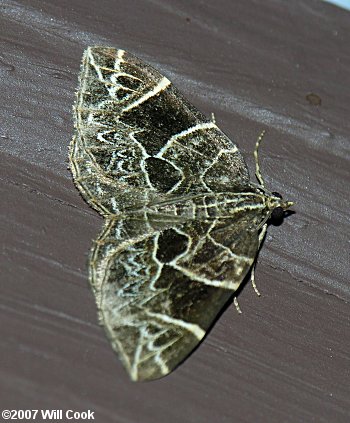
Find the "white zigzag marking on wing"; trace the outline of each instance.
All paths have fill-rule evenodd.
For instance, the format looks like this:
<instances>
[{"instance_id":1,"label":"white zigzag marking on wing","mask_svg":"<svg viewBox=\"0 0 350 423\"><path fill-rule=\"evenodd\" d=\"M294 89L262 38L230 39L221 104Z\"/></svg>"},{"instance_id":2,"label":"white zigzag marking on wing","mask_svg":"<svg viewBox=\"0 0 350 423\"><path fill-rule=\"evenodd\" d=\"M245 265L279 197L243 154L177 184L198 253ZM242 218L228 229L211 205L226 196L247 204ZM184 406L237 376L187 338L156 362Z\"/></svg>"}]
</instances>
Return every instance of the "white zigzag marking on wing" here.
<instances>
[{"instance_id":1,"label":"white zigzag marking on wing","mask_svg":"<svg viewBox=\"0 0 350 423\"><path fill-rule=\"evenodd\" d=\"M151 157L146 151L143 145L135 138L135 134L142 132L142 130L136 131L137 130L130 132L129 136L132 140L140 149L142 154L142 158L140 161L140 167L142 171L145 176L146 181L150 189L154 190L155 189L152 184L149 178L149 176L146 167L145 160L149 157Z\"/></svg>"},{"instance_id":2,"label":"white zigzag marking on wing","mask_svg":"<svg viewBox=\"0 0 350 423\"><path fill-rule=\"evenodd\" d=\"M172 162L168 160L164 159L163 160L167 162L177 170L181 175L181 179L168 191L167 190L167 194L170 194L174 192L182 183L185 179L185 176L183 170L176 165Z\"/></svg>"},{"instance_id":3,"label":"white zigzag marking on wing","mask_svg":"<svg viewBox=\"0 0 350 423\"><path fill-rule=\"evenodd\" d=\"M160 262L156 256L158 249L158 245L159 233L156 233L154 237L154 245L152 253L152 257L153 261L157 264L157 270L155 274L151 279L150 284L150 290L153 291L157 291L156 287L155 289L155 284L161 275L164 264Z\"/></svg>"},{"instance_id":4,"label":"white zigzag marking on wing","mask_svg":"<svg viewBox=\"0 0 350 423\"><path fill-rule=\"evenodd\" d=\"M199 325L191 323L189 323L180 319L173 318L167 315L160 313L156 313L148 311L145 312L149 315L149 316L154 317L167 323L175 325L183 328L189 331L193 334L200 340L204 337L205 333L205 332Z\"/></svg>"},{"instance_id":5,"label":"white zigzag marking on wing","mask_svg":"<svg viewBox=\"0 0 350 423\"><path fill-rule=\"evenodd\" d=\"M142 351L143 347L144 332L145 332L144 328L141 328L141 330L139 334L139 339L135 350L132 367L130 369L131 376L133 380L137 380L138 376L138 366Z\"/></svg>"},{"instance_id":6,"label":"white zigzag marking on wing","mask_svg":"<svg viewBox=\"0 0 350 423\"><path fill-rule=\"evenodd\" d=\"M241 281L237 282L221 280L213 280L202 277L194 273L183 267L176 264L177 263L170 262L169 265L170 265L174 268L190 278L191 279L205 284L205 285L228 289L233 290L237 290L241 282Z\"/></svg>"},{"instance_id":7,"label":"white zigzag marking on wing","mask_svg":"<svg viewBox=\"0 0 350 423\"><path fill-rule=\"evenodd\" d=\"M117 50L117 54L114 66L114 70L97 65L93 56L91 48L88 48L88 54L91 64L94 68L98 76L98 78L102 83L106 85L106 88L108 90L110 97L114 98L118 90L121 89L132 92L136 92L133 90L120 84L117 80L119 76L125 76L132 79L140 80L140 79L130 74L120 71L120 65L124 61L123 57L125 53L125 51L121 49ZM101 69L106 70L113 72L113 74L110 78L110 82L104 78ZM103 105L106 102L102 102ZM106 100L108 103L109 99ZM108 87L107 85L112 85Z\"/></svg>"},{"instance_id":8,"label":"white zigzag marking on wing","mask_svg":"<svg viewBox=\"0 0 350 423\"><path fill-rule=\"evenodd\" d=\"M207 234L208 239L210 239L213 244L220 247L224 250L233 258L237 259L237 260L246 262L250 264L252 264L253 260L250 258L246 256L242 255L238 255L233 252L232 251L231 249L218 242L212 237L211 233L212 229L214 229L217 222L217 219L216 219L211 226L208 231Z\"/></svg>"},{"instance_id":9,"label":"white zigzag marking on wing","mask_svg":"<svg viewBox=\"0 0 350 423\"><path fill-rule=\"evenodd\" d=\"M205 123L200 123L181 132L172 136L168 141L162 148L155 157L160 158L161 158L168 148L175 142L180 138L193 133L202 129L204 129L217 128L216 124L212 122L203 122ZM181 147L185 147L187 146L183 146Z\"/></svg>"},{"instance_id":10,"label":"white zigzag marking on wing","mask_svg":"<svg viewBox=\"0 0 350 423\"><path fill-rule=\"evenodd\" d=\"M174 231L181 235L185 236L187 238L188 242L187 246L185 251L177 256L175 258L172 262L168 263L170 264L174 262L176 263L179 260L184 257L190 252L192 245L192 240L190 236L186 233L182 231L175 227L174 226Z\"/></svg>"},{"instance_id":11,"label":"white zigzag marking on wing","mask_svg":"<svg viewBox=\"0 0 350 423\"><path fill-rule=\"evenodd\" d=\"M164 350L160 350L159 352L154 355L154 359L156 363L157 363L160 368L161 372L163 375L168 374L170 370L168 366L165 364L160 355L163 351Z\"/></svg>"},{"instance_id":12,"label":"white zigzag marking on wing","mask_svg":"<svg viewBox=\"0 0 350 423\"><path fill-rule=\"evenodd\" d=\"M161 331L154 335L149 333L146 326L142 326L140 329L141 333L139 338L140 340L134 355L134 361L132 367L132 376L136 381L138 378L138 369L142 363L152 358L159 368L162 374L167 374L170 370L160 355L175 342L173 341L169 342L160 347L159 346L155 347L154 342L161 336L167 333L167 328ZM145 340L147 341L146 346L149 353L146 352L141 358L142 348L139 344Z\"/></svg>"},{"instance_id":13,"label":"white zigzag marking on wing","mask_svg":"<svg viewBox=\"0 0 350 423\"><path fill-rule=\"evenodd\" d=\"M171 83L166 77L163 77L160 81L155 87L133 103L132 103L126 107L122 112L126 112L138 106L150 98L156 95L163 90L168 87Z\"/></svg>"},{"instance_id":14,"label":"white zigzag marking on wing","mask_svg":"<svg viewBox=\"0 0 350 423\"><path fill-rule=\"evenodd\" d=\"M216 156L212 162L204 171L200 176L200 179L202 183L205 187L207 190L212 191L207 185L204 180L206 174L219 160L222 154L229 153L235 153L239 150L238 149L235 145L230 149L221 149ZM216 179L222 183L229 183L230 181L229 177L227 175L223 175L219 178Z\"/></svg>"},{"instance_id":15,"label":"white zigzag marking on wing","mask_svg":"<svg viewBox=\"0 0 350 423\"><path fill-rule=\"evenodd\" d=\"M105 82L101 71L99 66L96 63L92 53L91 48L88 48L87 52L90 60L91 65L94 67L96 72L98 76L98 78L101 82Z\"/></svg>"},{"instance_id":16,"label":"white zigzag marking on wing","mask_svg":"<svg viewBox=\"0 0 350 423\"><path fill-rule=\"evenodd\" d=\"M242 255L238 255L232 252L233 251L229 248L216 241L215 240L209 233L208 235L208 239L210 239L215 245L224 249L229 255L229 256L238 260L241 261L251 264L253 260L250 258L246 256Z\"/></svg>"}]
</instances>

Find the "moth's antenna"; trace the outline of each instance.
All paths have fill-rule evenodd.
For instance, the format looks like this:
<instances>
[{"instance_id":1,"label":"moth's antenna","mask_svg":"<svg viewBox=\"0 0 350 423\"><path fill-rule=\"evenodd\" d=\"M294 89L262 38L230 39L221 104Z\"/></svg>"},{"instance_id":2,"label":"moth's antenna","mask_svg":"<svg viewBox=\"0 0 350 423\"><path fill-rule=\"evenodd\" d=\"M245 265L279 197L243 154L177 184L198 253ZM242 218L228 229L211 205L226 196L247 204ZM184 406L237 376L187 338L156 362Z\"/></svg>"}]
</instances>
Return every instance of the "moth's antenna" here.
<instances>
[{"instance_id":1,"label":"moth's antenna","mask_svg":"<svg viewBox=\"0 0 350 423\"><path fill-rule=\"evenodd\" d=\"M256 168L255 173L257 179L259 183L262 187L265 187L263 178L260 171L259 161L258 156L258 152L260 144L265 134L265 130L263 130L259 136L256 142L254 153L255 163Z\"/></svg>"}]
</instances>

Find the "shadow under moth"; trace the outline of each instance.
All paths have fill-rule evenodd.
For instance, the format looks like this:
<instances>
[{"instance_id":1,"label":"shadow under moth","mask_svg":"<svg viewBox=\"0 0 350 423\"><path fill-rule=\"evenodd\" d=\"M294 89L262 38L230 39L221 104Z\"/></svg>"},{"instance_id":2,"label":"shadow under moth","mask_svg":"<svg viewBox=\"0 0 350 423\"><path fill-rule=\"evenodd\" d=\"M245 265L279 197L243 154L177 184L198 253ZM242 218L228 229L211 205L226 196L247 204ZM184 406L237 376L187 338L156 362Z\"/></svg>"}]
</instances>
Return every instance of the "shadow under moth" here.
<instances>
[{"instance_id":1,"label":"shadow under moth","mask_svg":"<svg viewBox=\"0 0 350 423\"><path fill-rule=\"evenodd\" d=\"M70 165L75 183L86 202L104 217L104 226L92 248L89 260L90 283L96 300L100 320L114 349L118 354L132 380L152 380L168 374L198 345L224 305L238 288L253 264L266 231L267 220L273 215L280 215L292 204L264 187L257 160L258 139L256 150L256 175L259 183L251 182L246 164L236 145L219 129L214 121L207 118L185 99L169 80L152 67L123 50L109 47L90 47L84 52L74 112L75 134L70 147Z\"/></svg>"}]
</instances>

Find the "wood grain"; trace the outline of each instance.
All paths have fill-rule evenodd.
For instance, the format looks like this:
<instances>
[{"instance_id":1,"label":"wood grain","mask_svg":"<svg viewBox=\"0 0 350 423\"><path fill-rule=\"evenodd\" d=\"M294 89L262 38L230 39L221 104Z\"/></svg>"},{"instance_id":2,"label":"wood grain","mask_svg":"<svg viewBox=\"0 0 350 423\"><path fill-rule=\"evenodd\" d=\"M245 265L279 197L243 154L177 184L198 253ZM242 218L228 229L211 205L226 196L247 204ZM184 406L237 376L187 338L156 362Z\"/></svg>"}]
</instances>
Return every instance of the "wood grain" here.
<instances>
[{"instance_id":1,"label":"wood grain","mask_svg":"<svg viewBox=\"0 0 350 423\"><path fill-rule=\"evenodd\" d=\"M276 0L235 2L221 0L214 2L111 0L94 1L6 1L1 4L0 25L2 34L0 127L1 163L1 270L0 325L1 358L0 362L1 408L93 410L96 422L152 423L157 422L348 422L350 418L349 226L350 218L348 203L350 196L349 149L350 55L350 13L316 0L285 2ZM243 316L229 306L199 348L172 374L154 383L131 383L97 323L95 305L87 283L87 252L102 223L97 214L87 207L75 188L67 167L68 147L73 130L71 112L83 48L96 43L124 48L157 67L205 114L215 113L218 125L237 142L253 170L253 150L256 137L264 127L268 131L261 148L262 170L268 187L295 202L294 213L280 227L270 227L255 275L262 297L258 299L249 285L238 296ZM306 98L311 92L321 97L321 105L312 105Z\"/></svg>"}]
</instances>

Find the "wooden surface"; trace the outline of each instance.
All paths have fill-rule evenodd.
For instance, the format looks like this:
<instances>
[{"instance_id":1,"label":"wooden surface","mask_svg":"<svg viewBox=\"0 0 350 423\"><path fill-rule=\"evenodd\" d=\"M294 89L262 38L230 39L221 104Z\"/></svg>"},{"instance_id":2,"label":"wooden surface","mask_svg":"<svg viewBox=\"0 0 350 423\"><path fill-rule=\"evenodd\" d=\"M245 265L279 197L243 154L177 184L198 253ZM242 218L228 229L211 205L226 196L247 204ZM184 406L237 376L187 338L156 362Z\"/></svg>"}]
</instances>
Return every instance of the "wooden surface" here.
<instances>
[{"instance_id":1,"label":"wooden surface","mask_svg":"<svg viewBox=\"0 0 350 423\"><path fill-rule=\"evenodd\" d=\"M93 410L97 423L248 422L350 422L349 225L350 175L349 171L350 37L350 13L319 1L238 1L130 0L74 1L4 0L1 4L0 22L2 46L0 60L1 86L1 253L0 342L0 408ZM87 256L92 240L99 231L103 220L87 206L73 185L67 166L67 150L73 130L71 112L81 56L85 46L100 44L124 48L157 67L205 114L215 113L218 125L239 145L252 170L252 153L257 135L264 127L268 131L261 149L262 171L268 187L295 202L294 213L279 227L270 226L255 275L262 297L258 298L248 284L241 293L238 300L244 314L238 315L233 307L227 308L203 343L175 372L161 380L148 383L131 383L97 323L94 301L87 282ZM313 105L307 97L310 92L319 95L322 105Z\"/></svg>"}]
</instances>

